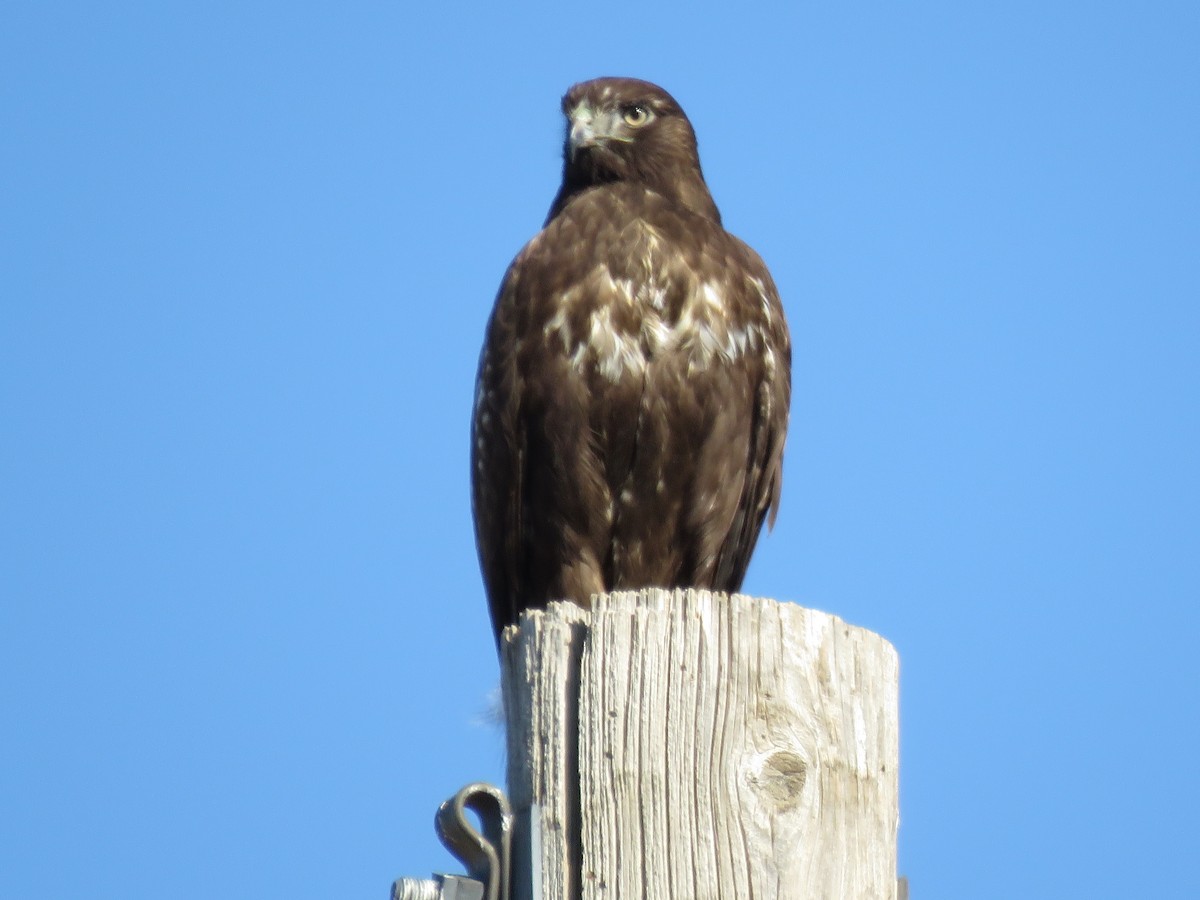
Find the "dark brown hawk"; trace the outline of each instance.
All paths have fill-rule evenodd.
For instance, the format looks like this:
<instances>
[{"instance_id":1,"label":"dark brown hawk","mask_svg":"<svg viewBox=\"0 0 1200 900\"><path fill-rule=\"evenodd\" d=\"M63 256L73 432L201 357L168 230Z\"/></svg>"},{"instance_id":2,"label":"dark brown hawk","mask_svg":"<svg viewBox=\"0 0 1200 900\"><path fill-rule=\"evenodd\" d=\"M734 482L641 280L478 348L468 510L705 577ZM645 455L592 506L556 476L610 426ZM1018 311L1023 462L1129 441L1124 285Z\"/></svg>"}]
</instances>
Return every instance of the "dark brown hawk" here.
<instances>
[{"instance_id":1,"label":"dark brown hawk","mask_svg":"<svg viewBox=\"0 0 1200 900\"><path fill-rule=\"evenodd\" d=\"M542 231L525 246L506 272L489 322L479 369L473 420L473 504L478 548L496 636L524 610L559 598L587 604L592 593L652 586L739 589L764 520L777 512L790 393L790 341L776 287L757 253L724 229L701 172L694 130L678 104L663 89L638 79L604 78L575 85L562 100L567 122L562 183Z\"/></svg>"}]
</instances>

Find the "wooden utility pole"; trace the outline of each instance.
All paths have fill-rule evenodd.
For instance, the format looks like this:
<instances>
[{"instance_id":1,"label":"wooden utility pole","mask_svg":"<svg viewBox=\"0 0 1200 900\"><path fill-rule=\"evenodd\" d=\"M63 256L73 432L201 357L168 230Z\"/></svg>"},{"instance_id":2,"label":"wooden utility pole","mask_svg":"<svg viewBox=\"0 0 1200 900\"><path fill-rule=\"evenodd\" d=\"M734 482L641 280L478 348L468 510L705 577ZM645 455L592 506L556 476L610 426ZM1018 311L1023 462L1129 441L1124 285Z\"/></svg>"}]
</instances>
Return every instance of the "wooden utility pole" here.
<instances>
[{"instance_id":1,"label":"wooden utility pole","mask_svg":"<svg viewBox=\"0 0 1200 900\"><path fill-rule=\"evenodd\" d=\"M506 632L500 657L508 730L508 794L517 817L512 895L515 900L755 898L761 900L893 900L897 897L896 840L898 821L898 661L894 648L879 636L824 613L763 599L698 591L651 590L598 596L592 611L561 603L522 616L519 627Z\"/></svg>"}]
</instances>

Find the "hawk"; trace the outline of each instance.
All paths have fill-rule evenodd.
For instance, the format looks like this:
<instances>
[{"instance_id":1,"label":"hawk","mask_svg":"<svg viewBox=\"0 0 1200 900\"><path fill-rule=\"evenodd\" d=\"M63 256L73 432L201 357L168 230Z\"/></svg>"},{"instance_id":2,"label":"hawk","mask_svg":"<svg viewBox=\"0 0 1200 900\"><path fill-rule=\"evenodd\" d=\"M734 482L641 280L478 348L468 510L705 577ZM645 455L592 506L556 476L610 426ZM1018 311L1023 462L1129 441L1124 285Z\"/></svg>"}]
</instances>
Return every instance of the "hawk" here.
<instances>
[{"instance_id":1,"label":"hawk","mask_svg":"<svg viewBox=\"0 0 1200 900\"><path fill-rule=\"evenodd\" d=\"M517 255L504 277L488 324L479 366L472 427L473 508L478 551L496 637L525 610L562 598L586 605L593 593L653 586L738 590L765 518L778 510L790 393L790 340L776 286L758 254L726 230L702 174L693 127L674 98L655 84L628 78L602 78L572 86L561 102L567 120L562 181L543 228Z\"/></svg>"}]
</instances>

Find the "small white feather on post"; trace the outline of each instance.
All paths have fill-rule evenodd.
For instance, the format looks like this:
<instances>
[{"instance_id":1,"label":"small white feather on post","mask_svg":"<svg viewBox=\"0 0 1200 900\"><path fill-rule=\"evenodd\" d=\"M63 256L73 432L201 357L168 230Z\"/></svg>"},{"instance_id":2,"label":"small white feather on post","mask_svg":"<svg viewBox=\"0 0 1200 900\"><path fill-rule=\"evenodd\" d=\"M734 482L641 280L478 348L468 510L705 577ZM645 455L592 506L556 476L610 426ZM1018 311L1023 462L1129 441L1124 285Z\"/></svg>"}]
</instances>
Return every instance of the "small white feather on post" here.
<instances>
[{"instance_id":1,"label":"small white feather on post","mask_svg":"<svg viewBox=\"0 0 1200 900\"><path fill-rule=\"evenodd\" d=\"M508 729L508 790L518 821L513 898L661 899L754 897L760 900L891 900L896 897L896 838L898 823L898 658L885 639L824 613L750 596L653 589L596 596L592 611L561 602L526 614L504 636L501 665Z\"/></svg>"}]
</instances>

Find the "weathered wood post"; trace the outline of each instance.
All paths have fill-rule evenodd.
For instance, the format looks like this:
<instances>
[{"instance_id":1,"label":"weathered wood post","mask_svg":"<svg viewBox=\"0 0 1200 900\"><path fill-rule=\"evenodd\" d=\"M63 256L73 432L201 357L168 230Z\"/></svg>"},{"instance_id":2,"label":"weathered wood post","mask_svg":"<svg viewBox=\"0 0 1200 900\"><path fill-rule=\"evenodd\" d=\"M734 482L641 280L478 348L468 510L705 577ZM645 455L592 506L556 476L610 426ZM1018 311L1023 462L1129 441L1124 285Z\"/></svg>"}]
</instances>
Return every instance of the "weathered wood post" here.
<instances>
[{"instance_id":1,"label":"weathered wood post","mask_svg":"<svg viewBox=\"0 0 1200 900\"><path fill-rule=\"evenodd\" d=\"M591 612L566 603L523 615L519 628L507 631L500 656L508 727L508 793L517 817L513 895L518 900L752 898L759 900L892 900L897 896L896 837L898 822L898 659L884 639L830 615L771 600L698 591L651 590L599 596Z\"/></svg>"}]
</instances>

